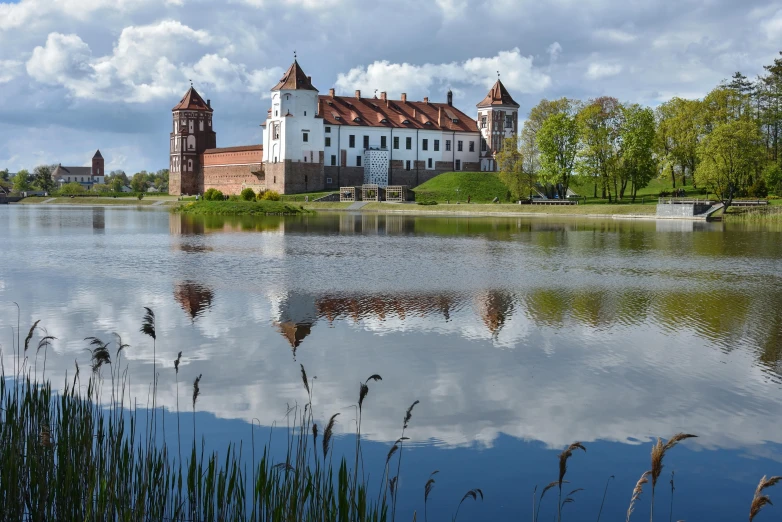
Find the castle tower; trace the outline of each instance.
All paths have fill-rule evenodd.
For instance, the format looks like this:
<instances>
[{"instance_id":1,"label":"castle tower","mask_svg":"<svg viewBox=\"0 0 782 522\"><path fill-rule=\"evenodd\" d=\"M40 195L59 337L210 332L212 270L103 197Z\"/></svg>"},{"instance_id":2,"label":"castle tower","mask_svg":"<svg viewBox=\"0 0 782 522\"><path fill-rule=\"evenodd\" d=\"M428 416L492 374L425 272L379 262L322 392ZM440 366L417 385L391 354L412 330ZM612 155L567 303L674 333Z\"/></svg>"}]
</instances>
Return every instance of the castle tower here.
<instances>
[{"instance_id":1,"label":"castle tower","mask_svg":"<svg viewBox=\"0 0 782 522\"><path fill-rule=\"evenodd\" d=\"M104 165L104 159L98 149L92 159L92 169L91 174L93 177L100 176L105 176Z\"/></svg>"},{"instance_id":2,"label":"castle tower","mask_svg":"<svg viewBox=\"0 0 782 522\"><path fill-rule=\"evenodd\" d=\"M206 149L216 148L216 135L212 127L212 110L209 99L205 102L192 86L177 105L172 110L172 131L170 135L170 166L169 193L173 195L194 194L203 192L203 175L201 161L201 156Z\"/></svg>"},{"instance_id":3,"label":"castle tower","mask_svg":"<svg viewBox=\"0 0 782 522\"><path fill-rule=\"evenodd\" d=\"M497 171L495 156L502 148L504 140L509 137L518 136L518 114L519 104L514 101L501 81L498 79L485 98L477 105L478 111L478 124L482 139L480 157L481 171Z\"/></svg>"},{"instance_id":4,"label":"castle tower","mask_svg":"<svg viewBox=\"0 0 782 522\"><path fill-rule=\"evenodd\" d=\"M320 190L324 188L323 167L324 141L324 126L322 117L318 115L319 98L318 91L295 59L281 79L271 90L271 104L266 121L262 124L264 149L263 160L266 184L266 188L282 193L303 192L310 190Z\"/></svg>"}]
</instances>

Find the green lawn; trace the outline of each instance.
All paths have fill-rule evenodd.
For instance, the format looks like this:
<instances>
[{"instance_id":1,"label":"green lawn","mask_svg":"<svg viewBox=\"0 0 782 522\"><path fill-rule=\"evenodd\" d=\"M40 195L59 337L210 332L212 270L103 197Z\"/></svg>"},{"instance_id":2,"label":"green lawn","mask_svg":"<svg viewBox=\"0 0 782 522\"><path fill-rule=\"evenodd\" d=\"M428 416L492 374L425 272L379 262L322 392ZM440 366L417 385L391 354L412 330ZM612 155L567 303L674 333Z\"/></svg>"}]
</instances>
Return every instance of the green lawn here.
<instances>
[{"instance_id":1,"label":"green lawn","mask_svg":"<svg viewBox=\"0 0 782 522\"><path fill-rule=\"evenodd\" d=\"M271 201L206 201L202 201L185 203L175 207L175 211L189 214L200 215L234 215L241 216L264 215L294 215L307 213L308 211L299 206L283 202Z\"/></svg>"},{"instance_id":2,"label":"green lawn","mask_svg":"<svg viewBox=\"0 0 782 522\"><path fill-rule=\"evenodd\" d=\"M508 189L500 180L497 173L489 172L448 172L439 175L413 189L416 194L416 201L436 201L440 202L451 201L466 201L469 196L473 202L491 202L496 196L502 201L508 201Z\"/></svg>"},{"instance_id":3,"label":"green lawn","mask_svg":"<svg viewBox=\"0 0 782 522\"><path fill-rule=\"evenodd\" d=\"M564 206L546 205L491 204L450 204L426 205L375 203L370 203L361 210L375 211L417 213L441 212L446 213L468 213L483 214L487 213L524 214L532 213L537 214L578 215L654 215L656 211L656 205L648 204L612 204L590 205L568 205Z\"/></svg>"},{"instance_id":4,"label":"green lawn","mask_svg":"<svg viewBox=\"0 0 782 522\"><path fill-rule=\"evenodd\" d=\"M18 204L40 204L47 200L47 204L70 205L116 205L147 206L152 205L162 200L168 203L176 203L176 198L148 198L146 197L140 201L135 197L131 197L123 198L119 197L115 198L109 197L79 197L75 198L65 197L29 197L20 201Z\"/></svg>"},{"instance_id":5,"label":"green lawn","mask_svg":"<svg viewBox=\"0 0 782 522\"><path fill-rule=\"evenodd\" d=\"M321 191L298 194L282 195L280 200L290 202L305 202L305 197L309 197L310 202L314 200L334 193L339 193L335 189L330 191Z\"/></svg>"}]
</instances>

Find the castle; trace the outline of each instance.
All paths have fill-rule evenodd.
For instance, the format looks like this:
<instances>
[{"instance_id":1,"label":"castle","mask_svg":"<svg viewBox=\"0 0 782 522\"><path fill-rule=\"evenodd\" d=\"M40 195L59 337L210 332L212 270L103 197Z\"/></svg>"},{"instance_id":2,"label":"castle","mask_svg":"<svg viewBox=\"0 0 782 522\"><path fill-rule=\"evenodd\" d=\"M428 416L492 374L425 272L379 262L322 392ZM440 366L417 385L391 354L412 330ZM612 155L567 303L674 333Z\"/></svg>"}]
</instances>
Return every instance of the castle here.
<instances>
[{"instance_id":1,"label":"castle","mask_svg":"<svg viewBox=\"0 0 782 522\"><path fill-rule=\"evenodd\" d=\"M327 95L321 95L295 60L272 90L271 103L263 129L263 145L217 148L210 100L204 101L192 86L173 110L173 127L170 136L170 195L197 194L214 187L226 194L237 194L247 186L256 191L273 190L285 195L367 184L416 186L445 171L496 171L496 156L505 138L518 135L518 106L499 79L477 107L478 120L473 119L453 106L453 94L448 91L446 103L408 100L404 92L398 100L389 99L386 91L367 99L357 90L354 96L337 96L332 88Z\"/></svg>"}]
</instances>

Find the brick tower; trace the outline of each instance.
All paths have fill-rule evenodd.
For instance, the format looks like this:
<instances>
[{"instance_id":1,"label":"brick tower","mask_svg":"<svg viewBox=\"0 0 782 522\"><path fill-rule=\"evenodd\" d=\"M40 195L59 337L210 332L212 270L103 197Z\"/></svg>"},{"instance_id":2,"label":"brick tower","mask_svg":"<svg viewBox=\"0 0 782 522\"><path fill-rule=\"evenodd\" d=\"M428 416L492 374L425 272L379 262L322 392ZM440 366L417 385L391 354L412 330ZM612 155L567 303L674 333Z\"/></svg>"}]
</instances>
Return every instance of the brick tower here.
<instances>
[{"instance_id":1,"label":"brick tower","mask_svg":"<svg viewBox=\"0 0 782 522\"><path fill-rule=\"evenodd\" d=\"M515 102L499 78L484 99L477 105L478 111L478 123L482 139L480 157L481 171L497 171L496 154L502 149L505 138L517 136L518 132L518 114L519 104Z\"/></svg>"},{"instance_id":2,"label":"brick tower","mask_svg":"<svg viewBox=\"0 0 782 522\"><path fill-rule=\"evenodd\" d=\"M91 174L93 178L97 176L105 176L104 169L104 159L98 149L92 159L92 170Z\"/></svg>"},{"instance_id":3,"label":"brick tower","mask_svg":"<svg viewBox=\"0 0 782 522\"><path fill-rule=\"evenodd\" d=\"M172 110L173 127L170 136L170 166L169 193L173 195L196 194L203 192L203 172L201 162L203 151L216 147L216 135L212 127L212 110L209 99L205 102L192 86L177 105Z\"/></svg>"}]
</instances>

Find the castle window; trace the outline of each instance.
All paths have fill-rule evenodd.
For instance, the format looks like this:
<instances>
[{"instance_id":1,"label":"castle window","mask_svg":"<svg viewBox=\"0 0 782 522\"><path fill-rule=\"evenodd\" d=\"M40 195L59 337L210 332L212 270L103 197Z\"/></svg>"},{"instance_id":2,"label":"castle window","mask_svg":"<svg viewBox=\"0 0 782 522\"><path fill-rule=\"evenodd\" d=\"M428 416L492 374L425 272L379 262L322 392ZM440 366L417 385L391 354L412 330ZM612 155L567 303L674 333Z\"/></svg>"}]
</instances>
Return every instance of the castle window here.
<instances>
[{"instance_id":1,"label":"castle window","mask_svg":"<svg viewBox=\"0 0 782 522\"><path fill-rule=\"evenodd\" d=\"M433 162L432 158L428 158L428 168L430 168L430 170L433 166Z\"/></svg>"},{"instance_id":2,"label":"castle window","mask_svg":"<svg viewBox=\"0 0 782 522\"><path fill-rule=\"evenodd\" d=\"M356 166L359 167L361 166L362 157L360 155L356 157Z\"/></svg>"},{"instance_id":3,"label":"castle window","mask_svg":"<svg viewBox=\"0 0 782 522\"><path fill-rule=\"evenodd\" d=\"M307 162L307 158L305 154L304 158L304 162Z\"/></svg>"},{"instance_id":4,"label":"castle window","mask_svg":"<svg viewBox=\"0 0 782 522\"><path fill-rule=\"evenodd\" d=\"M505 122L505 127L508 128L512 128L513 126L513 116L511 115L506 115Z\"/></svg>"},{"instance_id":5,"label":"castle window","mask_svg":"<svg viewBox=\"0 0 782 522\"><path fill-rule=\"evenodd\" d=\"M405 170L410 171L411 169L411 162L410 160L406 160L405 166Z\"/></svg>"},{"instance_id":6,"label":"castle window","mask_svg":"<svg viewBox=\"0 0 782 522\"><path fill-rule=\"evenodd\" d=\"M305 132L303 134L303 142L308 142L308 134L309 133Z\"/></svg>"},{"instance_id":7,"label":"castle window","mask_svg":"<svg viewBox=\"0 0 782 522\"><path fill-rule=\"evenodd\" d=\"M365 150L368 149L369 149L369 137L368 135L364 135L363 138L363 145Z\"/></svg>"},{"instance_id":8,"label":"castle window","mask_svg":"<svg viewBox=\"0 0 782 522\"><path fill-rule=\"evenodd\" d=\"M306 116L307 114L307 113L305 110L303 115Z\"/></svg>"},{"instance_id":9,"label":"castle window","mask_svg":"<svg viewBox=\"0 0 782 522\"><path fill-rule=\"evenodd\" d=\"M474 141L470 141L469 144L469 152L474 152L475 148L474 145Z\"/></svg>"},{"instance_id":10,"label":"castle window","mask_svg":"<svg viewBox=\"0 0 782 522\"><path fill-rule=\"evenodd\" d=\"M278 112L276 109L274 112L274 116L276 117L278 116Z\"/></svg>"},{"instance_id":11,"label":"castle window","mask_svg":"<svg viewBox=\"0 0 782 522\"><path fill-rule=\"evenodd\" d=\"M461 169L461 160L457 159L455 162L455 169L456 171L460 171Z\"/></svg>"},{"instance_id":12,"label":"castle window","mask_svg":"<svg viewBox=\"0 0 782 522\"><path fill-rule=\"evenodd\" d=\"M451 140L446 140L445 145L445 150L447 151L451 151Z\"/></svg>"},{"instance_id":13,"label":"castle window","mask_svg":"<svg viewBox=\"0 0 782 522\"><path fill-rule=\"evenodd\" d=\"M306 174L304 177L305 185L308 181L308 177Z\"/></svg>"},{"instance_id":14,"label":"castle window","mask_svg":"<svg viewBox=\"0 0 782 522\"><path fill-rule=\"evenodd\" d=\"M199 131L204 131L204 122L205 121L201 120L199 122Z\"/></svg>"},{"instance_id":15,"label":"castle window","mask_svg":"<svg viewBox=\"0 0 782 522\"><path fill-rule=\"evenodd\" d=\"M412 138L410 137L406 137L406 148L407 150L411 150L412 148Z\"/></svg>"},{"instance_id":16,"label":"castle window","mask_svg":"<svg viewBox=\"0 0 782 522\"><path fill-rule=\"evenodd\" d=\"M428 149L428 139L423 139L422 142L422 150L427 151Z\"/></svg>"},{"instance_id":17,"label":"castle window","mask_svg":"<svg viewBox=\"0 0 782 522\"><path fill-rule=\"evenodd\" d=\"M438 140L434 140L434 151L439 151L439 147L440 141Z\"/></svg>"},{"instance_id":18,"label":"castle window","mask_svg":"<svg viewBox=\"0 0 782 522\"><path fill-rule=\"evenodd\" d=\"M349 135L349 148L355 148L355 135Z\"/></svg>"},{"instance_id":19,"label":"castle window","mask_svg":"<svg viewBox=\"0 0 782 522\"><path fill-rule=\"evenodd\" d=\"M387 148L387 137L385 136L381 136L380 146L382 150Z\"/></svg>"},{"instance_id":20,"label":"castle window","mask_svg":"<svg viewBox=\"0 0 782 522\"><path fill-rule=\"evenodd\" d=\"M274 176L273 179L273 183L276 184L276 176Z\"/></svg>"},{"instance_id":21,"label":"castle window","mask_svg":"<svg viewBox=\"0 0 782 522\"><path fill-rule=\"evenodd\" d=\"M191 118L189 121L188 119L188 125L189 133L193 133L194 131L194 122Z\"/></svg>"},{"instance_id":22,"label":"castle window","mask_svg":"<svg viewBox=\"0 0 782 522\"><path fill-rule=\"evenodd\" d=\"M487 116L482 116L481 119L481 128L486 128L487 124Z\"/></svg>"},{"instance_id":23,"label":"castle window","mask_svg":"<svg viewBox=\"0 0 782 522\"><path fill-rule=\"evenodd\" d=\"M325 133L329 133L331 132L331 128L330 126L326 126L325 129Z\"/></svg>"},{"instance_id":24,"label":"castle window","mask_svg":"<svg viewBox=\"0 0 782 522\"><path fill-rule=\"evenodd\" d=\"M487 150L487 144L485 140L482 140L481 143L481 150L484 152L488 151Z\"/></svg>"},{"instance_id":25,"label":"castle window","mask_svg":"<svg viewBox=\"0 0 782 522\"><path fill-rule=\"evenodd\" d=\"M331 164L332 166L336 166L336 155L331 155Z\"/></svg>"},{"instance_id":26,"label":"castle window","mask_svg":"<svg viewBox=\"0 0 782 522\"><path fill-rule=\"evenodd\" d=\"M393 140L393 148L395 149L399 149L399 137L394 137Z\"/></svg>"},{"instance_id":27,"label":"castle window","mask_svg":"<svg viewBox=\"0 0 782 522\"><path fill-rule=\"evenodd\" d=\"M329 137L325 137L325 145L326 147L330 147L331 145L331 138Z\"/></svg>"},{"instance_id":28,"label":"castle window","mask_svg":"<svg viewBox=\"0 0 782 522\"><path fill-rule=\"evenodd\" d=\"M463 142L462 140L458 140L457 143L457 150L461 152L462 150L463 152Z\"/></svg>"}]
</instances>

